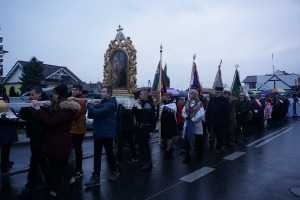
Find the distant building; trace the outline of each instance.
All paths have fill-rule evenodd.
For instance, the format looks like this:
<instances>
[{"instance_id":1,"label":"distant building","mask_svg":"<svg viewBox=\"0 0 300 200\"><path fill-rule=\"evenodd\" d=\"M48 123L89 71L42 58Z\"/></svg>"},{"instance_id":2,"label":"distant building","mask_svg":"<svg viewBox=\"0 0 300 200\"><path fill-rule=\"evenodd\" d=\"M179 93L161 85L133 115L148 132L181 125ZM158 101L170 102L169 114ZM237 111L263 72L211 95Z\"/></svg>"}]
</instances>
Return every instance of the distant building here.
<instances>
[{"instance_id":1,"label":"distant building","mask_svg":"<svg viewBox=\"0 0 300 200\"><path fill-rule=\"evenodd\" d=\"M61 84L65 84L69 86L70 86L77 83L82 85L82 81L72 72L66 67L62 66L51 65L42 63L44 67L44 71L45 81L49 88L50 87L54 87ZM21 86L19 78L21 75L22 71L22 67L29 62L23 61L17 61L15 64L8 73L6 77L0 77L0 81L1 86L5 88L7 92L8 92L11 86L14 86L15 90L20 93L20 89L19 89Z\"/></svg>"},{"instance_id":2,"label":"distant building","mask_svg":"<svg viewBox=\"0 0 300 200\"><path fill-rule=\"evenodd\" d=\"M285 90L291 90L292 87L300 84L300 79L298 75L294 73L290 74L284 71L283 71L278 70L273 73L275 74L258 75L252 76L248 76L242 81L244 84L245 88L246 88L250 91L260 91L277 88L281 88Z\"/></svg>"}]
</instances>

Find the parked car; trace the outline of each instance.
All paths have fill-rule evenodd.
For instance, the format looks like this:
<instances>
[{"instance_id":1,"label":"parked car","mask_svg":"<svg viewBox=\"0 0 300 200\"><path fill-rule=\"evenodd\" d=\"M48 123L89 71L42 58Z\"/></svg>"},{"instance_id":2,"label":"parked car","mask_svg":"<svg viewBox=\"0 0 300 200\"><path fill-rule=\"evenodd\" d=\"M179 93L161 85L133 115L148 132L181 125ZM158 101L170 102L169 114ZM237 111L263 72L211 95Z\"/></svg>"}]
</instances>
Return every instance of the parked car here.
<instances>
[{"instance_id":1,"label":"parked car","mask_svg":"<svg viewBox=\"0 0 300 200\"><path fill-rule=\"evenodd\" d=\"M88 117L88 113L86 113L86 130L92 130L93 128L93 119L89 119Z\"/></svg>"},{"instance_id":2,"label":"parked car","mask_svg":"<svg viewBox=\"0 0 300 200\"><path fill-rule=\"evenodd\" d=\"M19 97L9 97L10 103L24 103L24 101ZM25 124L26 124L26 120L24 120L21 118L18 119L17 127L20 128L24 128ZM15 106L13 107L12 107L15 111L17 115L19 114L21 107L19 106Z\"/></svg>"}]
</instances>

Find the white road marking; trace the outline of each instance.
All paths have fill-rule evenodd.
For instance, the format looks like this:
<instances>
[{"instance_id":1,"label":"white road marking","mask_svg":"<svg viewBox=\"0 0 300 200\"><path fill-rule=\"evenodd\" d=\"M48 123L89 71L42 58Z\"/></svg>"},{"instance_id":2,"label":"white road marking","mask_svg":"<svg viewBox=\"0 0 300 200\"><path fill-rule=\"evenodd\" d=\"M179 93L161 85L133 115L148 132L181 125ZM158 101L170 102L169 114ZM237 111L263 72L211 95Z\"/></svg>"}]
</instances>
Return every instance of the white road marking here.
<instances>
[{"instance_id":1,"label":"white road marking","mask_svg":"<svg viewBox=\"0 0 300 200\"><path fill-rule=\"evenodd\" d=\"M197 179L215 170L216 169L208 167L204 167L200 169L195 171L194 172L187 175L179 179L186 182L192 182Z\"/></svg>"},{"instance_id":2,"label":"white road marking","mask_svg":"<svg viewBox=\"0 0 300 200\"><path fill-rule=\"evenodd\" d=\"M255 141L251 143L250 143L247 145L245 146L249 147L261 141L262 141L267 138L272 137L272 135L274 135L283 130L287 128L288 127L283 127L283 128L277 131L275 131L275 132L270 134Z\"/></svg>"},{"instance_id":3,"label":"white road marking","mask_svg":"<svg viewBox=\"0 0 300 200\"><path fill-rule=\"evenodd\" d=\"M278 137L289 131L295 127L290 127L290 128L275 136L271 138L266 140L266 141L263 142L258 144L259 145L254 146L257 148L265 144Z\"/></svg>"},{"instance_id":4,"label":"white road marking","mask_svg":"<svg viewBox=\"0 0 300 200\"><path fill-rule=\"evenodd\" d=\"M233 160L245 154L245 152L240 152L238 151L233 153L229 155L228 155L222 159L233 161L231 160Z\"/></svg>"}]
</instances>

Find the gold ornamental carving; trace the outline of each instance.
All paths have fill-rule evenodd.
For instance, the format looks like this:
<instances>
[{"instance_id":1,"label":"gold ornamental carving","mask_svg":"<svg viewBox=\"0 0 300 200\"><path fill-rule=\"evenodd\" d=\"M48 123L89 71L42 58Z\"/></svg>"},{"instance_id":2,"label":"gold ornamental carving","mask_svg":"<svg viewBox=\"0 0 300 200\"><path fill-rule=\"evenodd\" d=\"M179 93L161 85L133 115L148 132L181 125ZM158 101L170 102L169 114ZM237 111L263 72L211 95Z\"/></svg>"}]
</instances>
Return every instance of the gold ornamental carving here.
<instances>
[{"instance_id":1,"label":"gold ornamental carving","mask_svg":"<svg viewBox=\"0 0 300 200\"><path fill-rule=\"evenodd\" d=\"M137 78L136 80L137 69L136 54L137 52L129 36L125 38L122 32L123 29L119 26L115 40L111 40L108 48L104 56L104 64L103 77L104 75L103 84L106 85L111 85L113 88L113 95L118 96L122 95L125 96L131 96L135 92L137 87L136 84Z\"/></svg>"}]
</instances>

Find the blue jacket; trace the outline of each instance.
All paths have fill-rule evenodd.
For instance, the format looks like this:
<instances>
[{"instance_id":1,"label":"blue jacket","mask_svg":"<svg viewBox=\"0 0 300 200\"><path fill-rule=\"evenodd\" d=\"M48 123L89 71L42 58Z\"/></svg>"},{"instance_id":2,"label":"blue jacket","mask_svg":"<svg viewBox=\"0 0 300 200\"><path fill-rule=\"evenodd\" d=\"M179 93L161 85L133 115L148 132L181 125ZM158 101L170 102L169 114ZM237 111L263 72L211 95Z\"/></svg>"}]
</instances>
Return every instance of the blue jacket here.
<instances>
[{"instance_id":1,"label":"blue jacket","mask_svg":"<svg viewBox=\"0 0 300 200\"><path fill-rule=\"evenodd\" d=\"M87 105L89 116L93 118L93 135L94 139L105 138L114 138L116 135L116 110L117 102L115 98L116 97L111 97L107 99L103 99L99 104L95 106L91 104L87 104Z\"/></svg>"}]
</instances>

